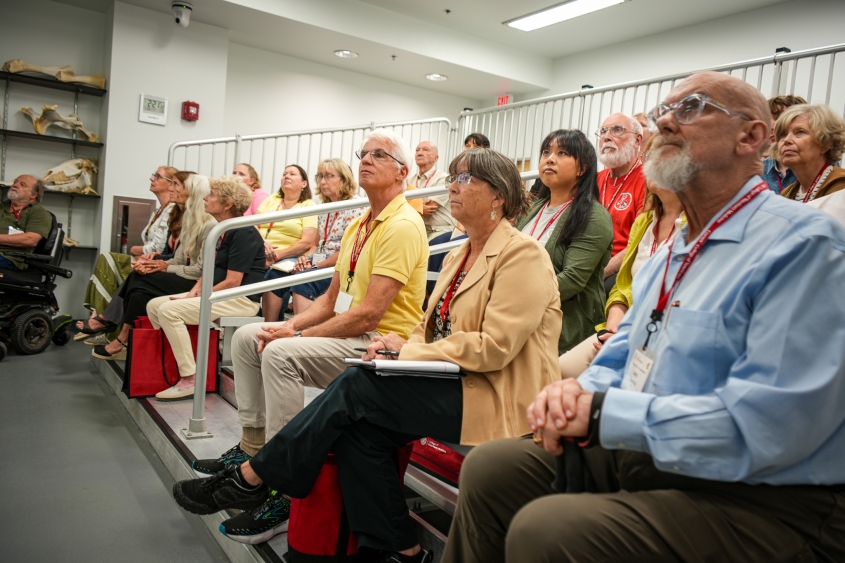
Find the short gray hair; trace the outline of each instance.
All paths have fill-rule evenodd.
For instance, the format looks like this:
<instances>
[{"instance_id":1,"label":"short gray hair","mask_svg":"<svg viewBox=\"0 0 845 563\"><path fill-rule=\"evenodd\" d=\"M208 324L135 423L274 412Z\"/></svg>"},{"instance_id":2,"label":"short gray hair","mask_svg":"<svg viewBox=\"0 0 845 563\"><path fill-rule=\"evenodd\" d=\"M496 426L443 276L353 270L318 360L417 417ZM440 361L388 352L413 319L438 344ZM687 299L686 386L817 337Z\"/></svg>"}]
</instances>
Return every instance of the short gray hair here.
<instances>
[{"instance_id":1,"label":"short gray hair","mask_svg":"<svg viewBox=\"0 0 845 563\"><path fill-rule=\"evenodd\" d=\"M633 117L625 114L630 119L631 123L631 128L632 132L636 135L643 135L643 127L636 118L636 116Z\"/></svg>"},{"instance_id":2,"label":"short gray hair","mask_svg":"<svg viewBox=\"0 0 845 563\"><path fill-rule=\"evenodd\" d=\"M391 147L390 154L400 161L403 165L407 167L410 174L410 164L413 160L413 154L406 140L391 130L381 128L373 130L365 135L361 143L361 150L370 140L374 140L388 143ZM400 163L395 161L396 167L401 167ZM403 187L407 182L407 176L403 181Z\"/></svg>"},{"instance_id":3,"label":"short gray hair","mask_svg":"<svg viewBox=\"0 0 845 563\"><path fill-rule=\"evenodd\" d=\"M529 207L528 193L524 190L519 171L513 161L504 155L492 149L472 148L459 153L452 161L449 166L450 175L456 176L459 164L464 163L468 172L474 177L487 182L492 190L500 195L503 200L503 206L502 213L506 219L511 219L527 212Z\"/></svg>"}]
</instances>

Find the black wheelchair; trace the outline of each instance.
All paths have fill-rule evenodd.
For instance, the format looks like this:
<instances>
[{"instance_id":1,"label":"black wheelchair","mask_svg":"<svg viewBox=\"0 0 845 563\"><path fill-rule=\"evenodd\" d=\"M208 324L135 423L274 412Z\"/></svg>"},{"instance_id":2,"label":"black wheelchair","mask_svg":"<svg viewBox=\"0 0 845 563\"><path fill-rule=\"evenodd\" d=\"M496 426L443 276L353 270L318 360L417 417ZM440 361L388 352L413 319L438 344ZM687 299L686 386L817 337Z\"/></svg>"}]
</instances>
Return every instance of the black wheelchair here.
<instances>
[{"instance_id":1,"label":"black wheelchair","mask_svg":"<svg viewBox=\"0 0 845 563\"><path fill-rule=\"evenodd\" d=\"M58 315L59 307L53 291L56 287L55 280L57 276L71 279L72 271L60 267L63 253L64 231L51 212L52 224L49 236L41 240L32 254L6 251L5 255L23 259L28 266L27 270L20 271L0 270L0 361L7 355L9 343L19 354L28 355L40 353L48 347L51 341L58 345L66 345L73 336L71 315Z\"/></svg>"}]
</instances>

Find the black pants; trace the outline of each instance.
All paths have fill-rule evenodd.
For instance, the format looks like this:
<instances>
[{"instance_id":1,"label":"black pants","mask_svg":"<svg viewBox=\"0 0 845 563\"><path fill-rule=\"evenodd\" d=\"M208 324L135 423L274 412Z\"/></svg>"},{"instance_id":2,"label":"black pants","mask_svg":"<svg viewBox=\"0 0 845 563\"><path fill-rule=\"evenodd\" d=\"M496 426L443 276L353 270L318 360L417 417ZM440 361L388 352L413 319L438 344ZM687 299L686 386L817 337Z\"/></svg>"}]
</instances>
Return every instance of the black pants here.
<instances>
[{"instance_id":1,"label":"black pants","mask_svg":"<svg viewBox=\"0 0 845 563\"><path fill-rule=\"evenodd\" d=\"M367 369L349 368L329 385L327 389L272 438L250 462L251 467L270 487L297 499L308 495L329 453L333 450L337 460L339 477L349 524L360 546L392 552L411 548L418 543L410 521L395 460L396 449L416 439L427 436L447 442L460 441L463 404L462 385L459 380L418 377L382 377Z\"/></svg>"},{"instance_id":2,"label":"black pants","mask_svg":"<svg viewBox=\"0 0 845 563\"><path fill-rule=\"evenodd\" d=\"M146 306L148 302L157 297L181 293L189 291L194 287L196 280L189 280L172 273L164 272L159 272L143 275L132 272L123 283L116 294L123 298L123 316L119 324L127 324L132 325L137 318L146 315ZM114 322L118 321L107 317Z\"/></svg>"}]
</instances>

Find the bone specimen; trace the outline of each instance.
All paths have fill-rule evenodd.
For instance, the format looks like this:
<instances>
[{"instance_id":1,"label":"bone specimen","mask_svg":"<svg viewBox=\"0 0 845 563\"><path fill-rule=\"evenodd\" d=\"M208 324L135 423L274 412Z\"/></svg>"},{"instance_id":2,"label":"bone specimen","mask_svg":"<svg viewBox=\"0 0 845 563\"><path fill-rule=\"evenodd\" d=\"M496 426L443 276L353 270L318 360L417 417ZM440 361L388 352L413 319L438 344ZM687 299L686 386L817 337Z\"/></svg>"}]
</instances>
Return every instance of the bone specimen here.
<instances>
[{"instance_id":1,"label":"bone specimen","mask_svg":"<svg viewBox=\"0 0 845 563\"><path fill-rule=\"evenodd\" d=\"M97 195L96 191L93 187L94 182L93 178L97 171L97 166L93 160L85 158L76 158L62 163L48 170L41 179L44 183L47 190L90 195Z\"/></svg>"},{"instance_id":2,"label":"bone specimen","mask_svg":"<svg viewBox=\"0 0 845 563\"><path fill-rule=\"evenodd\" d=\"M41 135L45 135L48 128L55 125L70 130L76 130L85 135L88 141L96 142L99 136L87 130L79 119L77 115L69 113L68 117L62 117L57 111L58 105L49 106L45 104L39 117L32 108L22 108L20 111L32 119L35 132Z\"/></svg>"},{"instance_id":3,"label":"bone specimen","mask_svg":"<svg viewBox=\"0 0 845 563\"><path fill-rule=\"evenodd\" d=\"M53 77L62 82L69 83L78 83L87 84L101 89L105 89L105 78L102 74L98 74L87 76L76 76L71 66L51 67L45 67L29 63L21 59L13 59L4 63L2 67L2 71L14 73L30 72L44 74Z\"/></svg>"}]
</instances>

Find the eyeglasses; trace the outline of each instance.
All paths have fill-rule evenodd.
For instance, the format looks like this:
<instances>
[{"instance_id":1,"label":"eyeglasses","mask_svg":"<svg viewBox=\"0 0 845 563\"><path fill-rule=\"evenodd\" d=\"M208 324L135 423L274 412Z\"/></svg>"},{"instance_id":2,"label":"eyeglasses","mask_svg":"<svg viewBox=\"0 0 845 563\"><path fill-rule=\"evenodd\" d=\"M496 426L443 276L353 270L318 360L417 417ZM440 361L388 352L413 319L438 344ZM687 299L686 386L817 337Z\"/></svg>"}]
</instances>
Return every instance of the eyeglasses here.
<instances>
[{"instance_id":1,"label":"eyeglasses","mask_svg":"<svg viewBox=\"0 0 845 563\"><path fill-rule=\"evenodd\" d=\"M156 172L151 175L150 179L155 181L160 180L165 180L171 183L173 182L173 180L164 176L161 175Z\"/></svg>"},{"instance_id":2,"label":"eyeglasses","mask_svg":"<svg viewBox=\"0 0 845 563\"><path fill-rule=\"evenodd\" d=\"M751 122L752 118L741 112L732 112L723 104L703 94L693 94L678 102L670 104L660 104L651 110L648 114L649 120L656 125L658 119L667 114L670 110L674 112L675 117L680 124L693 124L702 114L705 106L709 105L722 111L730 117L740 117Z\"/></svg>"},{"instance_id":3,"label":"eyeglasses","mask_svg":"<svg viewBox=\"0 0 845 563\"><path fill-rule=\"evenodd\" d=\"M337 174L317 174L314 179L318 182L324 180L328 181L334 178L339 177Z\"/></svg>"},{"instance_id":4,"label":"eyeglasses","mask_svg":"<svg viewBox=\"0 0 845 563\"><path fill-rule=\"evenodd\" d=\"M479 176L471 174L470 172L462 172L455 175L449 175L446 179L447 184L451 184L456 182L459 184L468 185L473 177L483 181L488 181Z\"/></svg>"},{"instance_id":5,"label":"eyeglasses","mask_svg":"<svg viewBox=\"0 0 845 563\"><path fill-rule=\"evenodd\" d=\"M595 132L595 136L599 138L603 137L609 132L612 136L617 137L624 136L625 132L629 132L632 130L620 125L614 125L609 127L602 127Z\"/></svg>"},{"instance_id":6,"label":"eyeglasses","mask_svg":"<svg viewBox=\"0 0 845 563\"><path fill-rule=\"evenodd\" d=\"M381 162L386 162L388 157L394 160L401 165L405 166L405 163L401 161L392 155L381 149L377 149L373 150L360 150L355 153L358 158L362 161L368 154L372 157L374 161Z\"/></svg>"}]
</instances>

